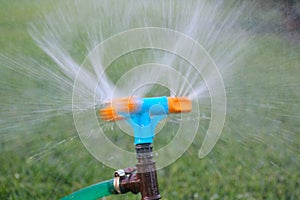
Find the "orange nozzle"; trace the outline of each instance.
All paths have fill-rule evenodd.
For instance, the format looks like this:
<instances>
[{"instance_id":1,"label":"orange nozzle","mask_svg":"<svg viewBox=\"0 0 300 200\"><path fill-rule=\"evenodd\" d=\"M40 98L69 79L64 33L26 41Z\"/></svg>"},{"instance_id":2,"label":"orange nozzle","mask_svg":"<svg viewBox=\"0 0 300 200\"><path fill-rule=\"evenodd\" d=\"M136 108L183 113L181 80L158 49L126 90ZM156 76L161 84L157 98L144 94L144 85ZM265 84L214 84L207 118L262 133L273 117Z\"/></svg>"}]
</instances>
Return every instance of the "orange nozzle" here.
<instances>
[{"instance_id":1,"label":"orange nozzle","mask_svg":"<svg viewBox=\"0 0 300 200\"><path fill-rule=\"evenodd\" d=\"M190 112L192 109L192 104L191 100L190 100L186 97L168 97L168 101L169 113L173 113Z\"/></svg>"},{"instance_id":2,"label":"orange nozzle","mask_svg":"<svg viewBox=\"0 0 300 200\"><path fill-rule=\"evenodd\" d=\"M192 109L192 102L186 97L164 97L148 98L140 99L133 97L126 97L128 98L123 98L115 99L105 105L105 107L99 110L99 114L102 120L109 121L113 121L125 119L119 114L122 113L132 113L141 111L142 112L148 112L150 111L146 109L148 109L155 104L160 104L160 101L165 102L166 98L168 102L167 108L165 109L168 109L169 113L173 113L190 112Z\"/></svg>"},{"instance_id":3,"label":"orange nozzle","mask_svg":"<svg viewBox=\"0 0 300 200\"><path fill-rule=\"evenodd\" d=\"M126 113L135 112L133 111L137 110L138 106L137 100L133 97L129 97L127 98L121 98L112 100L110 103L107 103L107 106L99 110L99 114L102 120L108 121L112 121L121 120L124 118L117 113L121 113L120 112Z\"/></svg>"},{"instance_id":4,"label":"orange nozzle","mask_svg":"<svg viewBox=\"0 0 300 200\"><path fill-rule=\"evenodd\" d=\"M115 109L111 106L109 107L107 107L99 110L99 113L102 120L109 121L121 120L122 118L121 116L116 113Z\"/></svg>"},{"instance_id":5,"label":"orange nozzle","mask_svg":"<svg viewBox=\"0 0 300 200\"><path fill-rule=\"evenodd\" d=\"M114 99L112 102L113 106L117 108L116 109L120 112L134 112L137 108L138 106L137 99L133 97L126 97L128 98L124 98Z\"/></svg>"}]
</instances>

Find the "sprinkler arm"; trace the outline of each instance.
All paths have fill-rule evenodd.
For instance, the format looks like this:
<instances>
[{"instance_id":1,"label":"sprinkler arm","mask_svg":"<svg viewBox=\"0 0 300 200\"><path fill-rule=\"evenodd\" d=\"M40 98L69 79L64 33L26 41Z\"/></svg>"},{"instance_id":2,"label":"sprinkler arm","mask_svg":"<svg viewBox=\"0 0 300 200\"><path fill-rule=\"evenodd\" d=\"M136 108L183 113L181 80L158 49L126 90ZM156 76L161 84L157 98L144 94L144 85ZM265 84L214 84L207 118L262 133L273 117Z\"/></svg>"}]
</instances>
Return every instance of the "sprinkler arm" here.
<instances>
[{"instance_id":1,"label":"sprinkler arm","mask_svg":"<svg viewBox=\"0 0 300 200\"><path fill-rule=\"evenodd\" d=\"M102 120L107 121L114 121L121 120L125 119L122 113L138 113L145 112L149 111L149 107L157 105L162 105L164 108L166 113L175 113L190 112L192 109L191 99L190 101L187 97L169 97L161 96L163 97L141 98L134 97L120 98L114 99L109 102L107 102L103 108L99 110L99 114ZM161 114L163 113L157 112L155 114Z\"/></svg>"},{"instance_id":2,"label":"sprinkler arm","mask_svg":"<svg viewBox=\"0 0 300 200\"><path fill-rule=\"evenodd\" d=\"M101 109L99 111L100 118L105 121L127 120L133 129L134 133L134 143L135 145L139 144L152 143L153 141L156 125L169 114L175 113L179 113L190 112L192 109L192 105L191 101L186 97L167 97L163 96L161 97L144 98L130 97L126 98L114 99L108 103Z\"/></svg>"}]
</instances>

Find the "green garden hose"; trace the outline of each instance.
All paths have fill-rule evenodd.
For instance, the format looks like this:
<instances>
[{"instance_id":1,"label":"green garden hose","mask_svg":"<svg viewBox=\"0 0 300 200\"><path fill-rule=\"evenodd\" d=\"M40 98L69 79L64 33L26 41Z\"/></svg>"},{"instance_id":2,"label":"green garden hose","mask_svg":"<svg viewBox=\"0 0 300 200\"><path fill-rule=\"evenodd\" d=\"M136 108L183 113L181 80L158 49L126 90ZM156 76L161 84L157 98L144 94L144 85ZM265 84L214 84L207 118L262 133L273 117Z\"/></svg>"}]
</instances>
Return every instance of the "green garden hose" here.
<instances>
[{"instance_id":1,"label":"green garden hose","mask_svg":"<svg viewBox=\"0 0 300 200\"><path fill-rule=\"evenodd\" d=\"M114 179L110 179L112 180L103 181L87 187L77 191L61 199L62 200L94 200L98 199L102 197L108 196L116 193L116 192L113 185Z\"/></svg>"}]
</instances>

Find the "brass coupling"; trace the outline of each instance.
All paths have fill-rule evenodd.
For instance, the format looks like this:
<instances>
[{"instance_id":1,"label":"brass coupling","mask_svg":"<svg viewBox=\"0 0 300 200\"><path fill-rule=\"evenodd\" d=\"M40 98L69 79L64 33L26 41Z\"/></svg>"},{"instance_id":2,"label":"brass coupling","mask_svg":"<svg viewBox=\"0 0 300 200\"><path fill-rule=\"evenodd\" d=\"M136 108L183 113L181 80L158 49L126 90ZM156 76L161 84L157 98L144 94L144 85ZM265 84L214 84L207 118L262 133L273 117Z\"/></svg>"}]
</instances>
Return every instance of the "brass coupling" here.
<instances>
[{"instance_id":1,"label":"brass coupling","mask_svg":"<svg viewBox=\"0 0 300 200\"><path fill-rule=\"evenodd\" d=\"M139 179L137 174L136 173L136 168L127 168L123 169L120 169L114 172L114 187L116 191L120 194L123 194L129 192L136 194L140 192L140 179Z\"/></svg>"}]
</instances>

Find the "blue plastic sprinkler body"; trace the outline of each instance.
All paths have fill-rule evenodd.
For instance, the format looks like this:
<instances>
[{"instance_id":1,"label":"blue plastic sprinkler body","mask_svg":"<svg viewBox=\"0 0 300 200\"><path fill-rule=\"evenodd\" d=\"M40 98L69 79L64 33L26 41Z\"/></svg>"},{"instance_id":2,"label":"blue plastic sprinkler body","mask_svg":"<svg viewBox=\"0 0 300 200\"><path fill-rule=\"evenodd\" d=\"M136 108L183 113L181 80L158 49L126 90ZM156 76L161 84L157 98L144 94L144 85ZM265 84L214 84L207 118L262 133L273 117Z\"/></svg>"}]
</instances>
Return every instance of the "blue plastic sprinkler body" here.
<instances>
[{"instance_id":1,"label":"blue plastic sprinkler body","mask_svg":"<svg viewBox=\"0 0 300 200\"><path fill-rule=\"evenodd\" d=\"M141 99L141 104L140 109L136 112L131 113L129 118L127 120L130 124L133 129L134 133L134 143L135 145L139 144L152 143L155 133L155 129L159 122L166 117L169 112L168 106L168 102L166 97L158 97L154 98L145 98Z\"/></svg>"},{"instance_id":2,"label":"blue plastic sprinkler body","mask_svg":"<svg viewBox=\"0 0 300 200\"><path fill-rule=\"evenodd\" d=\"M118 99L114 99L109 103L102 109L100 109L100 115L103 120L109 121L122 120L126 119L133 129L134 133L134 145L152 143L155 135L155 129L159 122L166 117L169 113L173 113L190 112L192 108L191 102L188 98L184 97L169 97L163 96L159 97L141 98L133 97Z\"/></svg>"}]
</instances>

